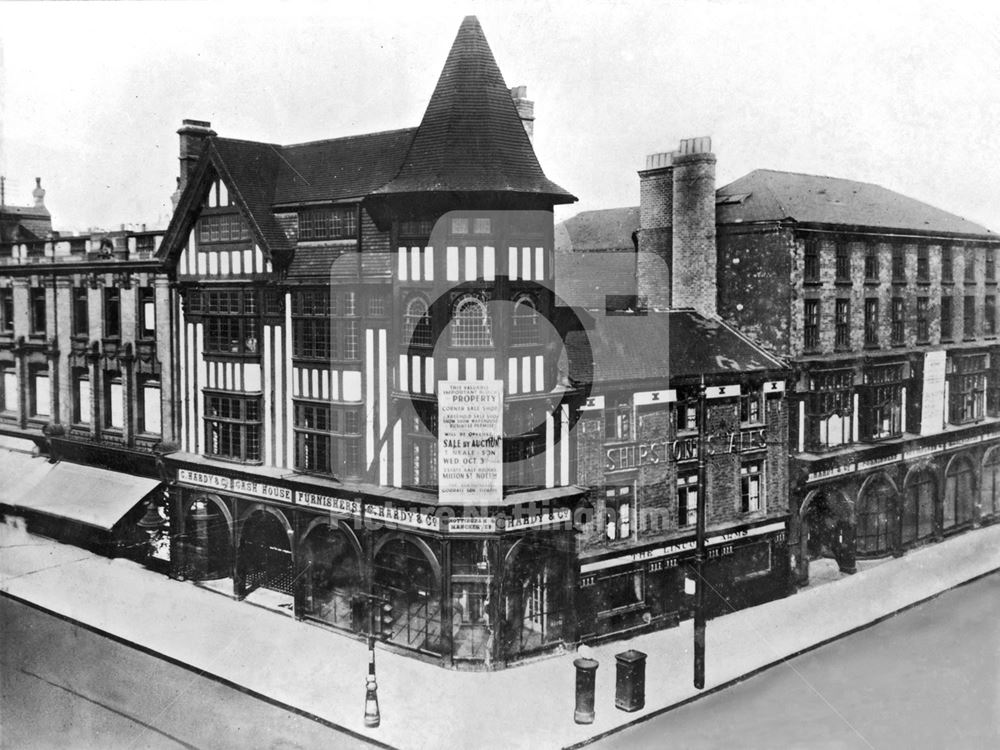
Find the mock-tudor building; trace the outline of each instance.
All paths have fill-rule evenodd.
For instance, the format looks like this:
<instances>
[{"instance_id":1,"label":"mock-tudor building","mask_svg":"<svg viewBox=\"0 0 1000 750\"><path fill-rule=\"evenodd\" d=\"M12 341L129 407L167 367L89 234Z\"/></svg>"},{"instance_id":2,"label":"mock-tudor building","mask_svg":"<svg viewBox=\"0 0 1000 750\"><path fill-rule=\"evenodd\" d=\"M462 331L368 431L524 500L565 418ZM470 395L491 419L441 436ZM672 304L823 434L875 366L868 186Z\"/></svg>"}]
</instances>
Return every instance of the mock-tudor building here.
<instances>
[{"instance_id":1,"label":"mock-tudor building","mask_svg":"<svg viewBox=\"0 0 1000 750\"><path fill-rule=\"evenodd\" d=\"M0 287L11 289L14 328L0 359L17 407L0 416L0 434L30 436L51 459L54 479L25 472L1 504L62 521L100 506L105 522L152 533L155 553L177 578L357 636L377 630L387 643L452 667L493 668L579 642L673 624L691 610L685 589L699 504L708 515L708 578L720 595L709 602L717 613L787 593L784 365L729 327L693 309L642 314L629 299L587 290L597 271L557 293L552 208L576 199L544 175L531 144L533 110L523 87L507 88L476 18L464 19L419 127L284 146L219 137L207 122L187 120L180 130L180 175L174 215L162 238L102 238L95 247L14 245ZM129 468L138 475L129 491L71 493L72 481L97 465L108 488ZM709 435L697 431L698 395L705 386ZM45 325L29 323L34 299L45 300ZM695 467L702 443L708 460L703 483ZM58 507L39 502L39 480Z\"/></svg>"},{"instance_id":2,"label":"mock-tudor building","mask_svg":"<svg viewBox=\"0 0 1000 750\"><path fill-rule=\"evenodd\" d=\"M844 571L854 571L856 558L902 553L906 548L998 518L1000 511L1000 347L997 342L997 234L972 222L871 183L759 169L715 191L712 201L676 201L676 191L690 181L692 152L708 149L707 139L693 139L673 153L652 155L640 175L641 206L582 213L557 227L557 250L638 252L638 292L654 304L679 304L671 291L715 309L719 316L794 365L794 392L789 397L790 501L792 508L793 563L800 583L807 580L809 558L834 556ZM704 253L677 258L676 236L686 233L705 239ZM660 260L647 274L643 258Z\"/></svg>"}]
</instances>

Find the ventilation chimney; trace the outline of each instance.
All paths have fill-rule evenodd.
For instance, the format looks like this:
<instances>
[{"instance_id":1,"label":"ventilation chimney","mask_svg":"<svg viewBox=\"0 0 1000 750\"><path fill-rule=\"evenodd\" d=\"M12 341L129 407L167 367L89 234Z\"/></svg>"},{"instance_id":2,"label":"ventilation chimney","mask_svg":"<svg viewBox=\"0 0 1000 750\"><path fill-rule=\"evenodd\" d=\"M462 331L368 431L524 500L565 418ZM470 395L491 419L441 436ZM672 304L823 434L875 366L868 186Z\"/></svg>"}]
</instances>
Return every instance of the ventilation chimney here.
<instances>
[{"instance_id":1,"label":"ventilation chimney","mask_svg":"<svg viewBox=\"0 0 1000 750\"><path fill-rule=\"evenodd\" d=\"M640 307L651 310L664 310L670 306L670 279L673 214L673 153L665 152L647 156L645 170L640 170L640 228L638 234L637 291Z\"/></svg>"},{"instance_id":2,"label":"ventilation chimney","mask_svg":"<svg viewBox=\"0 0 1000 750\"><path fill-rule=\"evenodd\" d=\"M184 119L181 128L177 132L180 137L180 149L179 153L180 167L178 186L178 193L182 193L186 186L190 176L193 172L204 147L204 142L207 137L217 135L215 131L211 129L211 123L207 121Z\"/></svg>"},{"instance_id":3,"label":"ventilation chimney","mask_svg":"<svg viewBox=\"0 0 1000 750\"><path fill-rule=\"evenodd\" d=\"M529 140L533 142L534 108L534 102L526 98L526 85L511 87L510 93L516 109Z\"/></svg>"},{"instance_id":4,"label":"ventilation chimney","mask_svg":"<svg viewBox=\"0 0 1000 750\"><path fill-rule=\"evenodd\" d=\"M715 317L717 298L716 261L715 172L716 158L711 149L711 139L707 137L682 140L673 157L673 267L672 301L673 307L692 307L704 315Z\"/></svg>"}]
</instances>

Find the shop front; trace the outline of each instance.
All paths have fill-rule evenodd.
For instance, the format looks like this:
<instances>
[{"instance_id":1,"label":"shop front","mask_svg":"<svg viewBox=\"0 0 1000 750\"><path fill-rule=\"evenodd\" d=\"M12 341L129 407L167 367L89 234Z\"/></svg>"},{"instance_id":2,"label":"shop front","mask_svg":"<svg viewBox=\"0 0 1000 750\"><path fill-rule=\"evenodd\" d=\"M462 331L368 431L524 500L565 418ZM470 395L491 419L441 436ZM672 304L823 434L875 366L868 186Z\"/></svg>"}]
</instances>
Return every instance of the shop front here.
<instances>
[{"instance_id":1,"label":"shop front","mask_svg":"<svg viewBox=\"0 0 1000 750\"><path fill-rule=\"evenodd\" d=\"M579 641L591 641L635 631L669 626L692 614L694 603L694 592L696 538L689 535L664 543L630 549L627 553L597 555L581 560L576 609L579 617ZM710 618L786 595L788 578L787 519L776 520L772 518L758 523L728 528L723 532L709 530L706 537L706 560L704 570L708 593L706 604Z\"/></svg>"},{"instance_id":2,"label":"shop front","mask_svg":"<svg viewBox=\"0 0 1000 750\"><path fill-rule=\"evenodd\" d=\"M305 477L264 479L196 458L173 460L176 479L171 489L172 571L175 576L359 637L373 633L385 644L460 668L493 669L575 641L572 510L545 499L499 508L468 508L466 513L429 504L427 494L398 491L389 499L384 489L358 485L346 488ZM573 497L562 490L563 503Z\"/></svg>"}]
</instances>

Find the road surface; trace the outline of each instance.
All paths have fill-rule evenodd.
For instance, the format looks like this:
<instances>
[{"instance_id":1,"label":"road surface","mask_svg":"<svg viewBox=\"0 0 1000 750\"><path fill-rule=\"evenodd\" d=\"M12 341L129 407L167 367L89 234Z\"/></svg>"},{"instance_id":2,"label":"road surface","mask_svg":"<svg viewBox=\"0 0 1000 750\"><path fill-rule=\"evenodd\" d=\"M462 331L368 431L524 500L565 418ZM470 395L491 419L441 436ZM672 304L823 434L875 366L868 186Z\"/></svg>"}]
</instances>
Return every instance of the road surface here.
<instances>
[{"instance_id":1,"label":"road surface","mask_svg":"<svg viewBox=\"0 0 1000 750\"><path fill-rule=\"evenodd\" d=\"M320 748L368 748L372 746L318 722L267 703L232 688L5 597L0 597L0 746L6 750L33 750L40 748L87 750L202 748L214 750L261 748L284 750ZM361 682L356 693L345 696L330 695L330 701L353 701L361 714L364 709L364 686Z\"/></svg>"},{"instance_id":2,"label":"road surface","mask_svg":"<svg viewBox=\"0 0 1000 750\"><path fill-rule=\"evenodd\" d=\"M740 683L596 742L591 747L607 750L614 748L682 749L737 748L743 749L806 748L822 750L953 749L968 750L1000 748L1000 573L994 573L897 615L877 625L821 647ZM707 654L711 660L711 626L709 622Z\"/></svg>"}]
</instances>

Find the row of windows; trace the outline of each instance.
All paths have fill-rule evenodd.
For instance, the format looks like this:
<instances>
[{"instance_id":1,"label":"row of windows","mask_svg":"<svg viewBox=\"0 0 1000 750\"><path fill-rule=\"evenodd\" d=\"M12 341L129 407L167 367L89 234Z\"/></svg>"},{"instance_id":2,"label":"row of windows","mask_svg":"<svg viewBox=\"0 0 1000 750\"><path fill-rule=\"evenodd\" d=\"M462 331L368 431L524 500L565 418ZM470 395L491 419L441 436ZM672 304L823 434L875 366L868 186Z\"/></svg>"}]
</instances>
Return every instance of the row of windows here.
<instances>
[{"instance_id":1,"label":"row of windows","mask_svg":"<svg viewBox=\"0 0 1000 750\"><path fill-rule=\"evenodd\" d=\"M604 411L604 433L606 441L628 441L638 438L633 429L634 412L631 397L608 397ZM766 405L763 390L752 389L739 397L740 421L742 426L764 425L766 421ZM678 399L672 413L675 431L698 431L698 402L695 397Z\"/></svg>"},{"instance_id":2,"label":"row of windows","mask_svg":"<svg viewBox=\"0 0 1000 750\"><path fill-rule=\"evenodd\" d=\"M252 238L249 226L239 213L228 213L226 214L204 215L198 221L198 242L204 244L248 241Z\"/></svg>"},{"instance_id":3,"label":"row of windows","mask_svg":"<svg viewBox=\"0 0 1000 750\"><path fill-rule=\"evenodd\" d=\"M630 484L605 489L605 508L604 529L608 541L627 539L633 535L637 516L634 487ZM740 467L740 488L739 513L754 513L766 511L764 473L763 463L759 461L744 462ZM676 519L678 527L690 527L696 525L700 498L697 472L679 473L676 480Z\"/></svg>"},{"instance_id":4,"label":"row of windows","mask_svg":"<svg viewBox=\"0 0 1000 750\"><path fill-rule=\"evenodd\" d=\"M810 376L808 393L806 397L806 429L805 442L808 450L822 450L846 445L858 440L869 441L897 437L903 434L905 409L904 394L910 378L908 370L902 362L869 367L857 385L854 370L841 369L816 372ZM989 413L1000 412L1000 376L990 365L990 358L987 354L955 355L949 359L948 384L947 421L953 424L963 424L981 420ZM858 413L855 422L855 399ZM859 434L854 435L855 425Z\"/></svg>"},{"instance_id":5,"label":"row of windows","mask_svg":"<svg viewBox=\"0 0 1000 750\"><path fill-rule=\"evenodd\" d=\"M450 326L450 345L454 347L493 347L493 322L486 303L477 297L471 295L460 298L454 306ZM410 345L429 346L433 344L432 328L427 302L422 298L416 297L408 301L404 315L403 341ZM512 345L532 345L539 343L539 325L535 302L526 294L515 301L510 333Z\"/></svg>"},{"instance_id":6,"label":"row of windows","mask_svg":"<svg viewBox=\"0 0 1000 750\"><path fill-rule=\"evenodd\" d=\"M161 394L159 380L151 376L138 376L136 384L137 405L135 412L136 430L141 433L159 434L161 430ZM125 390L122 376L116 372L106 372L101 379L102 385L99 403L98 418L104 428L124 430L125 408ZM90 425L93 419L92 408L93 401L90 376L87 368L74 368L72 375L72 422L76 425ZM29 374L27 394L27 415L34 418L47 418L51 416L51 386L48 370L32 370ZM19 410L18 375L10 368L0 371L0 412L15 413Z\"/></svg>"},{"instance_id":7,"label":"row of windows","mask_svg":"<svg viewBox=\"0 0 1000 750\"><path fill-rule=\"evenodd\" d=\"M976 281L975 269L978 251L973 248L960 249L949 246L943 246L940 256L942 282L954 281L954 258L957 252L964 252L964 280L971 283ZM814 283L820 281L821 253L822 244L819 240L811 239L806 241L804 248L804 281ZM846 241L835 241L834 246L834 261L835 281L845 283L851 282L851 259L850 244ZM866 282L878 282L880 274L880 259L877 243L869 242L864 245L864 277ZM891 246L891 277L894 282L906 282L905 245L894 242ZM921 244L917 246L916 281L930 283L929 246ZM992 247L983 250L985 279L990 282L997 282L996 265L996 252Z\"/></svg>"},{"instance_id":8,"label":"row of windows","mask_svg":"<svg viewBox=\"0 0 1000 750\"><path fill-rule=\"evenodd\" d=\"M820 344L821 299L806 299L804 304L803 345L806 352L819 350ZM843 350L851 348L851 300L842 298L834 300L834 348ZM863 340L865 346L880 346L880 299L867 297L864 301L863 318ZM890 314L889 343L896 346L905 344L905 300L901 297L893 297L890 302ZM929 297L918 297L916 301L916 343L930 343ZM940 334L943 341L952 340L954 335L953 297L944 295L941 299ZM976 306L976 296L969 295L963 298L963 334L966 339L975 338ZM987 294L983 303L983 335L992 336L997 334L996 307L996 296Z\"/></svg>"},{"instance_id":9,"label":"row of windows","mask_svg":"<svg viewBox=\"0 0 1000 750\"><path fill-rule=\"evenodd\" d=\"M119 287L107 287L102 291L103 333L104 337L118 337L122 335L121 293ZM155 336L156 324L154 289L150 287L139 287L136 292L137 308L137 333L140 338L151 338ZM86 287L74 287L71 291L71 316L72 336L89 336L90 319L89 304L90 290ZM47 319L46 289L34 288L29 290L29 323L31 334L45 335ZM12 333L14 328L14 314L13 289L0 287L0 332Z\"/></svg>"},{"instance_id":10,"label":"row of windows","mask_svg":"<svg viewBox=\"0 0 1000 750\"><path fill-rule=\"evenodd\" d=\"M300 210L298 214L298 239L303 240L317 240L351 238L357 237L357 210L353 207L322 207Z\"/></svg>"}]
</instances>

